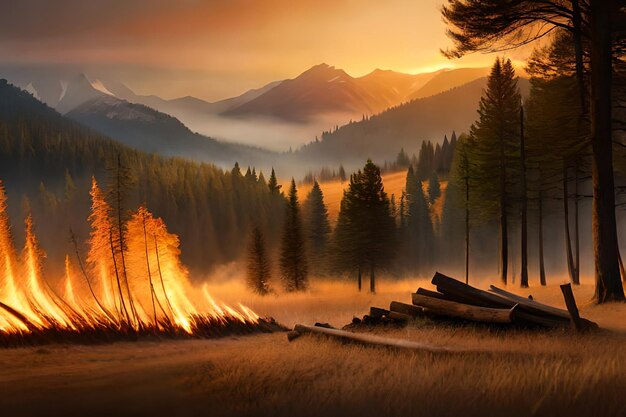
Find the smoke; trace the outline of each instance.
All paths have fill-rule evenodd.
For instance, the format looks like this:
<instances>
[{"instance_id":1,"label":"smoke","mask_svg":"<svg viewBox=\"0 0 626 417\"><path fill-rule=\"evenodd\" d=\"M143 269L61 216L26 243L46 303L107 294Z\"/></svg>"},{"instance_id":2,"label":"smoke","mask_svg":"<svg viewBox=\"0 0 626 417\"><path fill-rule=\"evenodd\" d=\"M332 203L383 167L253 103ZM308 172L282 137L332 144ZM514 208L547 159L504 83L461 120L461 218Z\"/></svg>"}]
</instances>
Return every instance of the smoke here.
<instances>
[{"instance_id":1,"label":"smoke","mask_svg":"<svg viewBox=\"0 0 626 417\"><path fill-rule=\"evenodd\" d=\"M316 137L320 137L323 131L331 130L335 125L343 125L355 115L336 113L322 115L301 123L282 120L270 117L248 117L244 118L202 114L185 114L177 115L184 124L194 131L221 141L239 143L281 152L287 151L290 149L295 150L301 146L315 140Z\"/></svg>"}]
</instances>

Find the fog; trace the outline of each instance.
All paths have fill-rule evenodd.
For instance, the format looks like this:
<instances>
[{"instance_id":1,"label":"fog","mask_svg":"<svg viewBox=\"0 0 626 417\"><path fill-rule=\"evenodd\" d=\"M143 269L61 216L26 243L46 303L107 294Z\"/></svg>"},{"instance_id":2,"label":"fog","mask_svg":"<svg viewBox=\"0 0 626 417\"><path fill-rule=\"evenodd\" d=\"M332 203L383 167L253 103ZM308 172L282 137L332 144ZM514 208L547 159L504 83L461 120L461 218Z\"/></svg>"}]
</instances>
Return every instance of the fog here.
<instances>
[{"instance_id":1,"label":"fog","mask_svg":"<svg viewBox=\"0 0 626 417\"><path fill-rule=\"evenodd\" d=\"M315 140L324 131L333 129L335 125L342 125L353 119L354 115L343 113L327 114L313 118L304 123L291 122L270 117L248 117L244 118L194 113L196 114L184 113L175 115L191 130L221 141L239 143L267 149L279 152L294 150L305 144Z\"/></svg>"}]
</instances>

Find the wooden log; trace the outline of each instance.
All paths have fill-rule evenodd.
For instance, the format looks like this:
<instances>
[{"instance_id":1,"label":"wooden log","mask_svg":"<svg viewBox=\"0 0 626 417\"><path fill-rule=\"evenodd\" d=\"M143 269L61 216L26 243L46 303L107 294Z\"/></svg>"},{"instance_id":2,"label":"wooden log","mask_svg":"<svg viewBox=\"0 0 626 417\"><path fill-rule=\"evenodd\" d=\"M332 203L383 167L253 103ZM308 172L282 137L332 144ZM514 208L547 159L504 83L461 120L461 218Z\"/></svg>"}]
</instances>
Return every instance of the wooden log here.
<instances>
[{"instance_id":1,"label":"wooden log","mask_svg":"<svg viewBox=\"0 0 626 417\"><path fill-rule=\"evenodd\" d=\"M369 316L373 318L380 318L389 314L389 310L384 309L382 308L374 307L370 307L370 309Z\"/></svg>"},{"instance_id":2,"label":"wooden log","mask_svg":"<svg viewBox=\"0 0 626 417\"><path fill-rule=\"evenodd\" d=\"M295 330L291 330L293 331L289 331L287 334L288 341L292 341L301 336L303 334Z\"/></svg>"},{"instance_id":3,"label":"wooden log","mask_svg":"<svg viewBox=\"0 0 626 417\"><path fill-rule=\"evenodd\" d=\"M490 290L494 293L510 300L523 306L527 306L540 311L548 315L552 315L563 318L569 320L570 317L568 311L558 308L541 303L518 295L499 288L491 284Z\"/></svg>"},{"instance_id":4,"label":"wooden log","mask_svg":"<svg viewBox=\"0 0 626 417\"><path fill-rule=\"evenodd\" d=\"M417 289L416 293L420 295L427 296L432 297L430 298L445 299L443 300L448 299L445 295L439 292L430 290L421 287ZM457 301L455 300L448 300L451 301Z\"/></svg>"},{"instance_id":5,"label":"wooden log","mask_svg":"<svg viewBox=\"0 0 626 417\"><path fill-rule=\"evenodd\" d=\"M536 316L541 316L537 312L539 311L544 312L547 318L552 317L571 324L571 317L569 311L541 303L531 299L525 298L498 288L492 285L489 289L500 295L500 294L510 299L514 302L518 302L522 308L519 310L524 310L534 312ZM598 325L594 322L578 316L578 319L582 329L598 328ZM559 326L556 325L551 327L565 327L564 322ZM572 293L572 299L575 306L575 303ZM563 292L563 285L560 286Z\"/></svg>"},{"instance_id":6,"label":"wooden log","mask_svg":"<svg viewBox=\"0 0 626 417\"><path fill-rule=\"evenodd\" d=\"M516 304L510 300L471 286L455 279L442 274L438 272L436 272L431 282L436 286L438 291L448 296L452 296L467 301L466 303L479 306L494 308L511 308Z\"/></svg>"},{"instance_id":7,"label":"wooden log","mask_svg":"<svg viewBox=\"0 0 626 417\"><path fill-rule=\"evenodd\" d=\"M304 333L327 336L331 338L343 341L353 342L369 346L375 346L408 350L431 353L493 353L488 350L470 349L459 347L445 347L401 339L388 338L364 333L354 333L347 331L335 329L330 329L307 325L297 324L293 329L300 333Z\"/></svg>"},{"instance_id":8,"label":"wooden log","mask_svg":"<svg viewBox=\"0 0 626 417\"><path fill-rule=\"evenodd\" d=\"M540 306L533 304L532 300L522 299L522 301L514 300L495 293L478 289L452 278L439 273L436 273L432 280L433 284L437 285L438 290L447 296L449 295L463 299L469 300L473 303L494 308L511 308L517 304L518 306L514 314L515 317L522 321L528 322L535 325L539 325L547 327L566 327L569 323L569 318L563 318L561 314L557 315L552 313L549 309L543 308L548 306L538 303Z\"/></svg>"},{"instance_id":9,"label":"wooden log","mask_svg":"<svg viewBox=\"0 0 626 417\"><path fill-rule=\"evenodd\" d=\"M407 315L413 317L424 317L425 313L424 309L415 305L407 304L395 301L390 302L390 311L399 313Z\"/></svg>"},{"instance_id":10,"label":"wooden log","mask_svg":"<svg viewBox=\"0 0 626 417\"><path fill-rule=\"evenodd\" d=\"M575 330L580 332L583 330L583 326L576 303L570 283L560 285L561 290L566 304L569 316L570 316L572 325L575 329Z\"/></svg>"},{"instance_id":11,"label":"wooden log","mask_svg":"<svg viewBox=\"0 0 626 417\"><path fill-rule=\"evenodd\" d=\"M526 312L518 308L514 311L513 316L513 322L528 325L538 326L550 328L567 328L570 322L553 316L538 315Z\"/></svg>"},{"instance_id":12,"label":"wooden log","mask_svg":"<svg viewBox=\"0 0 626 417\"><path fill-rule=\"evenodd\" d=\"M516 306L508 309L504 308L489 308L469 305L425 296L418 294L412 294L412 300L414 305L426 308L428 311L438 315L458 318L471 321L491 323L511 323L513 311L515 310Z\"/></svg>"},{"instance_id":13,"label":"wooden log","mask_svg":"<svg viewBox=\"0 0 626 417\"><path fill-rule=\"evenodd\" d=\"M409 321L414 319L414 317L410 315L394 311L390 311L387 317L390 319L403 322Z\"/></svg>"}]
</instances>

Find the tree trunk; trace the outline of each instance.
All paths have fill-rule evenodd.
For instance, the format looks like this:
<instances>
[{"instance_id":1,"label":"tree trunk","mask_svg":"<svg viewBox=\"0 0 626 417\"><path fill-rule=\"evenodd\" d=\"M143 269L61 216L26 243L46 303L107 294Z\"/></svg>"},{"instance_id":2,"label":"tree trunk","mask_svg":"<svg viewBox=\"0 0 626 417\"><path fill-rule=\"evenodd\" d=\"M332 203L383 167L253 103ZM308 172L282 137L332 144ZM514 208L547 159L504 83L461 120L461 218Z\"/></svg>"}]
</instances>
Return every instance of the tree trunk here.
<instances>
[{"instance_id":1,"label":"tree trunk","mask_svg":"<svg viewBox=\"0 0 626 417\"><path fill-rule=\"evenodd\" d=\"M361 292L362 288L362 270L361 266L359 266L358 271L358 291Z\"/></svg>"},{"instance_id":2,"label":"tree trunk","mask_svg":"<svg viewBox=\"0 0 626 417\"><path fill-rule=\"evenodd\" d=\"M614 300L625 300L624 292L618 266L613 164L612 151L612 113L611 109L612 61L611 14L616 8L612 0L590 0L590 22L591 42L590 55L591 89L591 113L592 172L593 188L592 223L594 243L595 274L596 282L595 296L598 303Z\"/></svg>"},{"instance_id":3,"label":"tree trunk","mask_svg":"<svg viewBox=\"0 0 626 417\"><path fill-rule=\"evenodd\" d=\"M546 285L546 269L544 260L543 255L543 196L540 190L539 193L539 283L544 286Z\"/></svg>"},{"instance_id":4,"label":"tree trunk","mask_svg":"<svg viewBox=\"0 0 626 417\"><path fill-rule=\"evenodd\" d=\"M527 195L526 172L525 150L524 131L524 113L523 106L520 104L520 146L521 178L521 259L521 271L520 284L522 288L528 287L528 239L527 234L528 230L527 221Z\"/></svg>"},{"instance_id":5,"label":"tree trunk","mask_svg":"<svg viewBox=\"0 0 626 417\"><path fill-rule=\"evenodd\" d=\"M574 250L574 254L575 258L574 267L573 283L576 285L580 285L580 250L579 227L579 206L578 183L579 180L578 175L578 168L576 164L575 169L575 182L574 205L574 219L575 223L574 228L574 241L575 245Z\"/></svg>"},{"instance_id":6,"label":"tree trunk","mask_svg":"<svg viewBox=\"0 0 626 417\"><path fill-rule=\"evenodd\" d=\"M467 285L469 282L469 261L470 239L469 212L469 173L466 173L465 178L465 281Z\"/></svg>"},{"instance_id":7,"label":"tree trunk","mask_svg":"<svg viewBox=\"0 0 626 417\"><path fill-rule=\"evenodd\" d=\"M370 266L370 291L371 293L375 293L376 292L375 283L375 269L373 264L371 265Z\"/></svg>"},{"instance_id":8,"label":"tree trunk","mask_svg":"<svg viewBox=\"0 0 626 417\"><path fill-rule=\"evenodd\" d=\"M505 195L506 189L506 171L505 148L504 137L501 133L500 138L500 216L500 249L501 273L501 280L505 286L507 284L508 260L508 232L507 209L507 200Z\"/></svg>"},{"instance_id":9,"label":"tree trunk","mask_svg":"<svg viewBox=\"0 0 626 417\"><path fill-rule=\"evenodd\" d=\"M571 243L571 237L569 221L569 202L568 179L568 171L567 164L564 160L563 165L563 204L565 227L566 255L568 271L569 276L572 283L574 280L574 270L572 250Z\"/></svg>"}]
</instances>

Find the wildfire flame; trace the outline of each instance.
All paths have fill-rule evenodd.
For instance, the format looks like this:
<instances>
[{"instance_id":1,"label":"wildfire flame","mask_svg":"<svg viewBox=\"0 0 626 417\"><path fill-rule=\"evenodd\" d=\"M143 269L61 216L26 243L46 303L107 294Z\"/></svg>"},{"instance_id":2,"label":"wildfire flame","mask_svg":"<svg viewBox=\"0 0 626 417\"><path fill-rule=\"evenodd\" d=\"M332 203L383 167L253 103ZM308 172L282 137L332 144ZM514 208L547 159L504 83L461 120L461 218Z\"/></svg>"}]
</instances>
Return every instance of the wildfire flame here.
<instances>
[{"instance_id":1,"label":"wildfire flame","mask_svg":"<svg viewBox=\"0 0 626 417\"><path fill-rule=\"evenodd\" d=\"M65 259L65 273L59 289L55 288L43 277L42 262L45 256L36 238L32 216L27 217L25 223L25 245L20 256L14 247L8 216L5 189L0 181L0 336L38 334L53 330L68 333L120 332L124 333L149 332L172 334L200 335L210 333L206 327L226 324L255 325L262 319L250 309L240 304L234 308L214 300L205 286L201 289L204 297L201 302L192 301L193 289L188 278L188 272L181 262L178 236L168 232L165 223L151 214L146 207L140 207L123 226L113 218L112 211L96 181L92 180L89 248L84 264L76 247L76 264L72 263L68 254Z\"/></svg>"}]
</instances>

